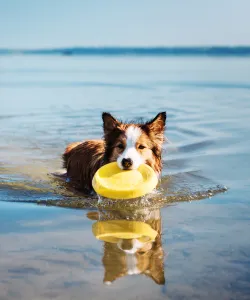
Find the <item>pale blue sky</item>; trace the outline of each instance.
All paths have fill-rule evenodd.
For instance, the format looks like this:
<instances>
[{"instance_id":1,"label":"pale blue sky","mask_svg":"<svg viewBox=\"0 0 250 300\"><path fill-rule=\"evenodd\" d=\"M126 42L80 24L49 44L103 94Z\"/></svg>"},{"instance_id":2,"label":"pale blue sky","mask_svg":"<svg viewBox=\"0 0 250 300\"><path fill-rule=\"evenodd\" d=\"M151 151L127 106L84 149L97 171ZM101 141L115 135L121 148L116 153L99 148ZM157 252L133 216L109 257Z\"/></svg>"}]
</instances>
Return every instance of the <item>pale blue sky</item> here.
<instances>
[{"instance_id":1,"label":"pale blue sky","mask_svg":"<svg viewBox=\"0 0 250 300\"><path fill-rule=\"evenodd\" d=\"M91 46L116 45L125 46L134 45L141 46L164 45L168 46L183 45L250 45L250 0L150 0L27 0L0 0L0 47L19 48L27 48L73 46Z\"/></svg>"}]
</instances>

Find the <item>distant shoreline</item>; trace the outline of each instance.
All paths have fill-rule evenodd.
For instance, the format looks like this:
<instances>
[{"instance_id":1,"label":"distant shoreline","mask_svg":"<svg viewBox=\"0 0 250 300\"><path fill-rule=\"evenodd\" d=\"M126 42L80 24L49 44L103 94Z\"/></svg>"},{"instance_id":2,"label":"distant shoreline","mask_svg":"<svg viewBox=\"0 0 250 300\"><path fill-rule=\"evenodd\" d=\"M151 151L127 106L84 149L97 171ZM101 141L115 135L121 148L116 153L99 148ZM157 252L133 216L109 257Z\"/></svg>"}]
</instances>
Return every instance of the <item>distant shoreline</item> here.
<instances>
[{"instance_id":1,"label":"distant shoreline","mask_svg":"<svg viewBox=\"0 0 250 300\"><path fill-rule=\"evenodd\" d=\"M192 46L188 47L72 47L44 49L0 49L0 55L49 55L82 56L201 56L224 57L242 57L250 56L250 46L215 46L195 47Z\"/></svg>"}]
</instances>

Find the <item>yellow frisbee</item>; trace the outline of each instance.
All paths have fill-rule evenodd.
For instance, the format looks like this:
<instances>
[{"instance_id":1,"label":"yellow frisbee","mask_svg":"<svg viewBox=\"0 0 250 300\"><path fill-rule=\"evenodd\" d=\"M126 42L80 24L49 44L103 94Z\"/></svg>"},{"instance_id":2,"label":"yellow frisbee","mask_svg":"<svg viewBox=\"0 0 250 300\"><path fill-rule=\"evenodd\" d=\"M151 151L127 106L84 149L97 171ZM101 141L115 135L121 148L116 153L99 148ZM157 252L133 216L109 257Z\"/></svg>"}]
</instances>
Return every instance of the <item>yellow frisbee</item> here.
<instances>
[{"instance_id":1,"label":"yellow frisbee","mask_svg":"<svg viewBox=\"0 0 250 300\"><path fill-rule=\"evenodd\" d=\"M116 199L130 199L140 197L152 191L156 186L158 182L158 179L153 169L145 164L140 165L137 170L121 170L115 161L103 166L96 172L93 178L92 184L94 189L96 193L107 198Z\"/></svg>"},{"instance_id":2,"label":"yellow frisbee","mask_svg":"<svg viewBox=\"0 0 250 300\"><path fill-rule=\"evenodd\" d=\"M99 221L93 224L92 231L95 237L99 240L112 243L117 243L121 239L137 239L141 242L149 242L154 241L157 235L157 231L153 229L147 224L143 222L136 221L120 220L111 220L107 221Z\"/></svg>"}]
</instances>

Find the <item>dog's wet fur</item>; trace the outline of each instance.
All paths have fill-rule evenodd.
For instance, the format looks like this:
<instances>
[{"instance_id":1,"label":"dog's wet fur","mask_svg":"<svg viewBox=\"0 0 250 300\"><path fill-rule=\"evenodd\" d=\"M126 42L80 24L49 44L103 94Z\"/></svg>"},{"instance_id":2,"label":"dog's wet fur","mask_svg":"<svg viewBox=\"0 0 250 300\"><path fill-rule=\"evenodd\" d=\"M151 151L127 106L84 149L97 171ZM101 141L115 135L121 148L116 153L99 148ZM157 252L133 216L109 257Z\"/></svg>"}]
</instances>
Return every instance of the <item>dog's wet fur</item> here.
<instances>
[{"instance_id":1,"label":"dog's wet fur","mask_svg":"<svg viewBox=\"0 0 250 300\"><path fill-rule=\"evenodd\" d=\"M152 167L156 174L160 176L162 168L162 147L164 140L164 133L166 125L166 112L162 112L158 114L152 120L145 122L122 122L113 117L110 113L104 112L102 115L104 132L103 139L97 140L90 140L72 143L67 146L63 155L63 166L67 172L67 177L73 187L88 193L93 191L92 184L92 180L95 173L100 167L108 163L116 161L121 169L127 170L132 169L137 169L140 164L144 163Z\"/></svg>"}]
</instances>

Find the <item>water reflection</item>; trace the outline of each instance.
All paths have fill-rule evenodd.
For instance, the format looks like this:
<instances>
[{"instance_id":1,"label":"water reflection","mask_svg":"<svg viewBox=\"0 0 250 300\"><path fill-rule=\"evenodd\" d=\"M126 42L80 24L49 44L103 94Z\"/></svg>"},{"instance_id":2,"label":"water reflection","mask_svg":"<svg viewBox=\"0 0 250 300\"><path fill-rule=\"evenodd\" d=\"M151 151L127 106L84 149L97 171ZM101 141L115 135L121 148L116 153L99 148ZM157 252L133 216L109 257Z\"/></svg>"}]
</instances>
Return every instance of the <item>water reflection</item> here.
<instances>
[{"instance_id":1,"label":"water reflection","mask_svg":"<svg viewBox=\"0 0 250 300\"><path fill-rule=\"evenodd\" d=\"M162 245L162 223L160 211L159 209L152 210L146 209L134 211L106 211L90 212L87 214L88 218L97 221L92 224L92 232L95 237L103 242L103 256L102 261L104 268L104 272L103 283L110 284L122 277L133 275L144 275L150 278L157 284L162 285L165 283L164 268L164 251Z\"/></svg>"}]
</instances>

